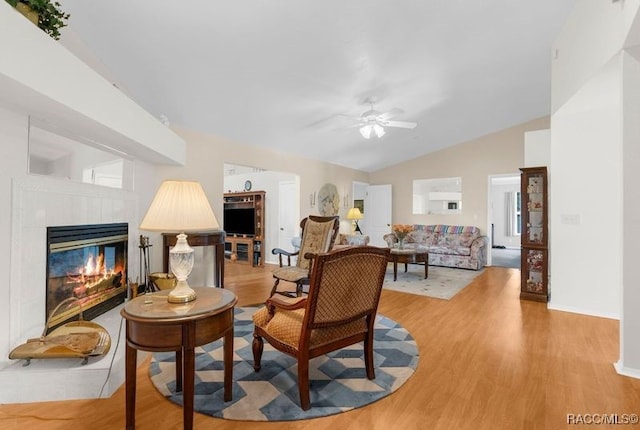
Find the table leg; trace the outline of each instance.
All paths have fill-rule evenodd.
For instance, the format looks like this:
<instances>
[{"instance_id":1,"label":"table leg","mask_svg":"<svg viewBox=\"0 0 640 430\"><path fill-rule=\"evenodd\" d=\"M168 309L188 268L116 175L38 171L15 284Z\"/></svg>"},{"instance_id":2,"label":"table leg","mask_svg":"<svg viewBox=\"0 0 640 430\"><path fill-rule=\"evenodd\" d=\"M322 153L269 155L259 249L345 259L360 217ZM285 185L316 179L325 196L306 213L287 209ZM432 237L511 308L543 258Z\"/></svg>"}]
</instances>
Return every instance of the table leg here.
<instances>
[{"instance_id":1,"label":"table leg","mask_svg":"<svg viewBox=\"0 0 640 430\"><path fill-rule=\"evenodd\" d=\"M136 379L137 351L126 342L125 357L125 373L126 385L125 389L126 405L125 411L126 425L126 430L131 430L135 429L135 413L136 391ZM128 324L127 326L127 332L128 330Z\"/></svg>"},{"instance_id":2,"label":"table leg","mask_svg":"<svg viewBox=\"0 0 640 430\"><path fill-rule=\"evenodd\" d=\"M183 354L181 350L177 351L176 352L175 368L176 378L176 391L180 393L183 389L183 375L184 371Z\"/></svg>"},{"instance_id":3,"label":"table leg","mask_svg":"<svg viewBox=\"0 0 640 430\"><path fill-rule=\"evenodd\" d=\"M216 259L215 270L215 281L217 287L224 288L224 261L225 263L224 254L224 242L215 246Z\"/></svg>"},{"instance_id":4,"label":"table leg","mask_svg":"<svg viewBox=\"0 0 640 430\"><path fill-rule=\"evenodd\" d=\"M194 413L194 396L195 374L195 322L191 322L183 325L182 331L183 341L183 414L184 430L190 430L193 428Z\"/></svg>"},{"instance_id":5,"label":"table leg","mask_svg":"<svg viewBox=\"0 0 640 430\"><path fill-rule=\"evenodd\" d=\"M424 262L425 270L425 279L429 278L428 277L428 259Z\"/></svg>"},{"instance_id":6,"label":"table leg","mask_svg":"<svg viewBox=\"0 0 640 430\"><path fill-rule=\"evenodd\" d=\"M397 265L398 263L397 258L395 258L393 259L394 277L394 283L397 279Z\"/></svg>"},{"instance_id":7,"label":"table leg","mask_svg":"<svg viewBox=\"0 0 640 430\"><path fill-rule=\"evenodd\" d=\"M226 333L224 337L223 351L224 357L224 401L227 402L232 400L232 389L233 367L233 351L234 333L233 324L230 329Z\"/></svg>"}]
</instances>

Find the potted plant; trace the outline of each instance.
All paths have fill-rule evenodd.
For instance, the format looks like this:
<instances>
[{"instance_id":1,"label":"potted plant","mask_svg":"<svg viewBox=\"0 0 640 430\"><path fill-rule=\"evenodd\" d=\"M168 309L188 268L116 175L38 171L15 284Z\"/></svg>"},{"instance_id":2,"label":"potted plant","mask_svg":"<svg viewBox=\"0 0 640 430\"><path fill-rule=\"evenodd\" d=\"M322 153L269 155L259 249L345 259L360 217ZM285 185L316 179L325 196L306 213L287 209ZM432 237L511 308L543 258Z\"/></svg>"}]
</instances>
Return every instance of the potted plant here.
<instances>
[{"instance_id":1,"label":"potted plant","mask_svg":"<svg viewBox=\"0 0 640 430\"><path fill-rule=\"evenodd\" d=\"M5 0L24 15L35 23L40 28L57 41L61 35L59 30L66 25L66 21L71 15L63 12L60 8L60 3L56 1L46 0ZM37 13L37 21L35 19Z\"/></svg>"}]
</instances>

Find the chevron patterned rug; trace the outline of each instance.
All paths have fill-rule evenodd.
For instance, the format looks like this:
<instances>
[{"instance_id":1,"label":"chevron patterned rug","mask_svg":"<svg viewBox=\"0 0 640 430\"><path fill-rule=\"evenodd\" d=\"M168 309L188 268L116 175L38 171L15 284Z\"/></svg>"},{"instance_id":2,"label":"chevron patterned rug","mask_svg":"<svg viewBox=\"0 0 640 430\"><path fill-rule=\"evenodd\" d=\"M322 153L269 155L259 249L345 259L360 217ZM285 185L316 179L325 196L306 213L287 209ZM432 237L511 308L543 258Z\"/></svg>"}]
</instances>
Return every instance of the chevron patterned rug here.
<instances>
[{"instance_id":1,"label":"chevron patterned rug","mask_svg":"<svg viewBox=\"0 0 640 430\"><path fill-rule=\"evenodd\" d=\"M253 329L252 315L259 308L253 307L240 307L235 309L234 342L233 400L225 403L223 399L223 381L222 340L196 348L196 360L195 411L212 416L233 420L262 421L286 421L306 419L340 413L367 405L393 393L413 375L418 363L418 349L411 335L399 324L383 316L378 315L375 326L374 359L376 378L371 381L366 378L362 343L312 359L310 363L310 385L311 409L305 412L300 408L297 384L297 365L295 359L272 349L265 341L261 372L254 372L252 351ZM175 353L153 353L149 374L155 387L172 402L182 405L182 393L175 393Z\"/></svg>"}]
</instances>

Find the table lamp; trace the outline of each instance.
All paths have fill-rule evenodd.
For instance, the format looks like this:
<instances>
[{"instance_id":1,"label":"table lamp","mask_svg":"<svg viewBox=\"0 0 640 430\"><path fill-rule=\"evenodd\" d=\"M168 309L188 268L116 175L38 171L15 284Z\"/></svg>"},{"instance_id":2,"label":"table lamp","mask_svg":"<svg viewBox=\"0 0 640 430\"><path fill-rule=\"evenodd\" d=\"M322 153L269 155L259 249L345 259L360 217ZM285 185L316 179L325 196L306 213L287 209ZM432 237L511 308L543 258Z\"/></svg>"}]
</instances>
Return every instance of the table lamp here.
<instances>
[{"instance_id":1,"label":"table lamp","mask_svg":"<svg viewBox=\"0 0 640 430\"><path fill-rule=\"evenodd\" d=\"M162 183L139 227L142 230L170 232L178 232L176 245L169 251L169 259L171 271L177 279L177 285L169 292L168 303L186 303L196 299L196 293L188 284L187 279L193 267L194 261L194 250L188 245L186 231L198 231L219 229L219 225L200 183L192 181L185 181L167 180Z\"/></svg>"},{"instance_id":2,"label":"table lamp","mask_svg":"<svg viewBox=\"0 0 640 430\"><path fill-rule=\"evenodd\" d=\"M363 219L363 215L357 207L352 207L354 208L349 209L348 214L347 212L346 218L353 221L355 227L354 229L354 233L357 232L361 234L363 234L358 224L358 220Z\"/></svg>"}]
</instances>

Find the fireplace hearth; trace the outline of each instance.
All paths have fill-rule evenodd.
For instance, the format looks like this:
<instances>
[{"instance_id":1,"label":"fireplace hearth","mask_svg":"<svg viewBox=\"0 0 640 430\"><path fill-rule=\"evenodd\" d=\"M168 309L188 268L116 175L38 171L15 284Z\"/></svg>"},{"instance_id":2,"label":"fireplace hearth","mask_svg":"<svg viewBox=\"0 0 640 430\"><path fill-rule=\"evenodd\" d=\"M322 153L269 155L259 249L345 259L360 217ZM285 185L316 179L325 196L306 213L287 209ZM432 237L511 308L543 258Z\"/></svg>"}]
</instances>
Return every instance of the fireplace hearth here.
<instances>
[{"instance_id":1,"label":"fireplace hearth","mask_svg":"<svg viewBox=\"0 0 640 430\"><path fill-rule=\"evenodd\" d=\"M81 313L84 320L90 320L124 302L126 294L128 234L128 224L124 223L47 227L47 267L46 308L47 332L67 322L79 319ZM52 315L60 303L69 298L77 299L69 306L62 306Z\"/></svg>"}]
</instances>

